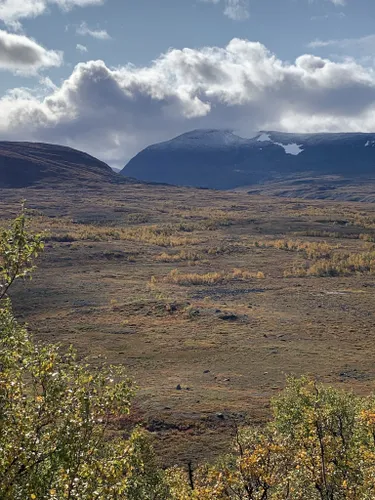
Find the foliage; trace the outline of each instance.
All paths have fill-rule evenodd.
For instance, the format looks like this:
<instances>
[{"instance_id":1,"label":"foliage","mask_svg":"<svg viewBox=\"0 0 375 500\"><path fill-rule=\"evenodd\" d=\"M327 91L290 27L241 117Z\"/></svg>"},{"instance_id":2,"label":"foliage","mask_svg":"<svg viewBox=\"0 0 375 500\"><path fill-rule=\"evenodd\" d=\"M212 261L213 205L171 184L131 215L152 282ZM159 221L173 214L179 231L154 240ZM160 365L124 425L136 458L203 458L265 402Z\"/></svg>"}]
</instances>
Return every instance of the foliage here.
<instances>
[{"instance_id":1,"label":"foliage","mask_svg":"<svg viewBox=\"0 0 375 500\"><path fill-rule=\"evenodd\" d=\"M291 240L281 239L279 240L263 240L255 242L255 246L261 248L274 248L287 251L293 252L297 252L302 253L304 257L310 259L314 258L317 259L330 258L333 250L339 247L335 246L332 246L325 242L306 242L299 240Z\"/></svg>"},{"instance_id":2,"label":"foliage","mask_svg":"<svg viewBox=\"0 0 375 500\"><path fill-rule=\"evenodd\" d=\"M43 249L44 245L40 234L32 235L26 231L26 218L25 209L22 208L21 214L14 220L10 229L3 229L0 233L0 300L6 296L8 290L15 280L29 276L33 268L33 261Z\"/></svg>"},{"instance_id":3,"label":"foliage","mask_svg":"<svg viewBox=\"0 0 375 500\"><path fill-rule=\"evenodd\" d=\"M212 500L217 499L286 500L369 500L375 498L375 397L363 398L318 384L307 378L289 378L286 390L272 402L273 420L262 429L245 429L237 432L234 452L216 465L201 467L195 472L194 489L189 488L189 484L180 471L170 471L170 479L173 492L178 490L176 484L184 483L180 488L181 494L175 497L181 500L190 499Z\"/></svg>"},{"instance_id":4,"label":"foliage","mask_svg":"<svg viewBox=\"0 0 375 500\"><path fill-rule=\"evenodd\" d=\"M49 499L158 499L169 498L168 490L163 478L163 474L156 465L147 437L139 430L135 430L128 439L111 439L109 433L116 419L129 413L132 392L131 383L126 377L122 368L111 366L93 367L79 361L73 348L64 353L59 346L39 344L32 339L25 328L19 325L13 315L10 300L4 295L14 280L29 273L33 267L33 259L43 247L40 236L32 236L27 232L25 216L23 212L14 222L11 229L2 231L0 240L1 258L2 294L0 300L0 498L4 500Z\"/></svg>"},{"instance_id":5,"label":"foliage","mask_svg":"<svg viewBox=\"0 0 375 500\"><path fill-rule=\"evenodd\" d=\"M178 269L174 269L166 276L165 280L170 283L184 286L197 285L214 285L229 282L234 280L245 281L255 279L264 279L265 277L264 273L259 271L255 273L243 269L235 268L231 272L227 272L221 271L222 272L215 271L202 274L196 273L181 273Z\"/></svg>"},{"instance_id":6,"label":"foliage","mask_svg":"<svg viewBox=\"0 0 375 500\"><path fill-rule=\"evenodd\" d=\"M51 229L51 233L48 237L49 241L65 242L84 241L133 241L156 246L167 247L180 247L188 244L195 245L201 241L185 234L194 232L198 228L194 225L182 224L139 225L122 227L101 226L90 224L79 224L68 220L64 221L64 230L59 229L59 226L45 218L41 218L34 222L38 225L45 224Z\"/></svg>"},{"instance_id":7,"label":"foliage","mask_svg":"<svg viewBox=\"0 0 375 500\"><path fill-rule=\"evenodd\" d=\"M369 245L371 249L365 251L352 253L337 251L338 246L332 246L324 242L305 242L298 240L284 240L263 240L255 242L255 247L266 248L274 248L286 251L301 253L307 261L302 264L298 262L293 265L292 269L284 271L284 277L294 276L298 277L317 276L321 277L344 276L355 274L375 274L375 252L373 245ZM369 235L365 235L361 234L358 238L370 243L374 239Z\"/></svg>"},{"instance_id":8,"label":"foliage","mask_svg":"<svg viewBox=\"0 0 375 500\"><path fill-rule=\"evenodd\" d=\"M15 319L7 293L15 280L29 275L33 268L33 260L43 248L41 236L28 234L25 216L22 212L9 229L1 232L0 240L1 284L0 307L0 498L6 500L42 499L167 500L369 500L375 498L375 396L365 398L318 384L307 378L288 378L286 389L272 402L273 419L263 427L236 429L232 451L215 464L202 464L192 471L177 467L164 471L159 468L147 435L137 428L127 437L116 438L116 423L129 413L133 389L122 368L110 366L93 367L79 360L73 349L64 352L59 346L37 343ZM178 284L213 284L228 280L263 279L263 273L254 274L242 268L233 271L202 274L171 272L167 281ZM280 242L274 246L283 250L298 251L322 264L328 260L324 253L332 250L326 246L303 246ZM151 233L146 228L144 238L159 236L155 227ZM363 265L358 261L350 261L350 265Z\"/></svg>"},{"instance_id":9,"label":"foliage","mask_svg":"<svg viewBox=\"0 0 375 500\"><path fill-rule=\"evenodd\" d=\"M340 276L347 276L355 274L369 274L373 275L375 272L375 251L372 249L368 251L357 253L338 252L330 258L317 260L303 265L295 265L293 269L284 273L285 276L317 276L321 277Z\"/></svg>"},{"instance_id":10,"label":"foliage","mask_svg":"<svg viewBox=\"0 0 375 500\"><path fill-rule=\"evenodd\" d=\"M180 252L170 254L166 252L163 252L159 255L155 256L154 260L158 262L165 262L167 263L172 262L189 261L194 262L200 260L202 258L199 253L185 250L181 250Z\"/></svg>"}]
</instances>

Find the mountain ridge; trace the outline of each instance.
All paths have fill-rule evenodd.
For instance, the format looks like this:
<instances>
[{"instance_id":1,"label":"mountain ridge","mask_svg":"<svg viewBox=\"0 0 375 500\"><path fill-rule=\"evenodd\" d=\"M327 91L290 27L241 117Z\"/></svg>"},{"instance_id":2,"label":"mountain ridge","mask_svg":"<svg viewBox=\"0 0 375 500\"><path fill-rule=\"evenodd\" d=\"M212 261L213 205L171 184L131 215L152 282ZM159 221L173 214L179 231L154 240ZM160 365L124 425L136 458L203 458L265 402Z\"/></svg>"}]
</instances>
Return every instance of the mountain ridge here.
<instances>
[{"instance_id":1,"label":"mountain ridge","mask_svg":"<svg viewBox=\"0 0 375 500\"><path fill-rule=\"evenodd\" d=\"M375 133L332 133L300 134L271 131L260 131L247 140L226 129L196 129L161 143L150 145L131 159L120 173L147 182L158 182L186 186L222 189L231 189L247 186L257 185L287 176L300 175L342 175L354 178L359 175L375 175Z\"/></svg>"},{"instance_id":2,"label":"mountain ridge","mask_svg":"<svg viewBox=\"0 0 375 500\"><path fill-rule=\"evenodd\" d=\"M116 182L118 177L107 164L89 154L70 147L53 144L38 142L14 141L0 141L0 187L7 188L18 188L25 187L46 181L54 183L75 182Z\"/></svg>"}]
</instances>

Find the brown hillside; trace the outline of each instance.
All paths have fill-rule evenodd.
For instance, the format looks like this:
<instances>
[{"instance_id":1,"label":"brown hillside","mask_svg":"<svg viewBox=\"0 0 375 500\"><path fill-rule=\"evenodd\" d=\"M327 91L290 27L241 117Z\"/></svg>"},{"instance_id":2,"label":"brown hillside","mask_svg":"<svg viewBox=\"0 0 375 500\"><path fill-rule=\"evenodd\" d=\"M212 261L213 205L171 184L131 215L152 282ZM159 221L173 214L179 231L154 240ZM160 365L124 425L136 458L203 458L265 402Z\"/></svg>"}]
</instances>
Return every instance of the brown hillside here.
<instances>
[{"instance_id":1,"label":"brown hillside","mask_svg":"<svg viewBox=\"0 0 375 500\"><path fill-rule=\"evenodd\" d=\"M59 183L66 181L115 181L118 177L107 164L83 152L64 146L49 144L21 142L0 142L0 187L25 187L46 180Z\"/></svg>"}]
</instances>

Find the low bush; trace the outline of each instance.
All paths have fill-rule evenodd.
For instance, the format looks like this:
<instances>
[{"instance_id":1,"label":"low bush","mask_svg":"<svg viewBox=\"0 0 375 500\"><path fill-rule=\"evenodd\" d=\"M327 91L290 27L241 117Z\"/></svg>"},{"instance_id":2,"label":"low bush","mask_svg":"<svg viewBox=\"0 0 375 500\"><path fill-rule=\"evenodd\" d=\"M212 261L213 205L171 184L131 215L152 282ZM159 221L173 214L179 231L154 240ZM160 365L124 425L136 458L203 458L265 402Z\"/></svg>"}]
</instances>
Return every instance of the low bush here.
<instances>
[{"instance_id":1,"label":"low bush","mask_svg":"<svg viewBox=\"0 0 375 500\"><path fill-rule=\"evenodd\" d=\"M340 247L330 245L326 242L306 242L299 240L292 240L280 239L278 240L267 240L255 241L254 246L261 248L274 248L286 251L293 252L298 252L303 254L306 258L311 259L319 259L328 258L332 255L332 251Z\"/></svg>"},{"instance_id":2,"label":"low bush","mask_svg":"<svg viewBox=\"0 0 375 500\"><path fill-rule=\"evenodd\" d=\"M307 378L289 378L286 389L272 403L273 418L265 427L237 430L233 451L214 465L203 465L196 470L192 479L193 491L186 474L176 468L168 472L172 495L177 499L224 500L236 499L265 500L369 500L375 498L375 454L374 447L375 425L375 396L363 398L319 384Z\"/></svg>"},{"instance_id":3,"label":"low bush","mask_svg":"<svg viewBox=\"0 0 375 500\"><path fill-rule=\"evenodd\" d=\"M244 281L255 279L264 279L265 277L264 272L252 272L242 269L236 268L229 272L222 271L218 272L210 272L201 274L197 273L185 273L181 272L177 269L172 270L166 277L165 280L170 283L186 286L193 285L213 285L237 280Z\"/></svg>"},{"instance_id":4,"label":"low bush","mask_svg":"<svg viewBox=\"0 0 375 500\"><path fill-rule=\"evenodd\" d=\"M372 251L356 253L347 253L339 252L335 254L329 259L325 259L317 260L312 263L306 263L302 265L296 264L291 270L284 273L285 276L314 276L321 277L344 276L349 276L355 274L375 274L375 252L373 249Z\"/></svg>"}]
</instances>

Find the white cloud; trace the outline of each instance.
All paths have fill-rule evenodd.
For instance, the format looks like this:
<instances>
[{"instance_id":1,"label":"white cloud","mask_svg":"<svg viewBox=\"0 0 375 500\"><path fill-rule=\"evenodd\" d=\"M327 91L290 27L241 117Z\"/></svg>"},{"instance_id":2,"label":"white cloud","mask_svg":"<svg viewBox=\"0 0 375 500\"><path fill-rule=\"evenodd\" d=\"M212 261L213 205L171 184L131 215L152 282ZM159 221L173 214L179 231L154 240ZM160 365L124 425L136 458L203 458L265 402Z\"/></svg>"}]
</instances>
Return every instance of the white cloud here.
<instances>
[{"instance_id":1,"label":"white cloud","mask_svg":"<svg viewBox=\"0 0 375 500\"><path fill-rule=\"evenodd\" d=\"M77 44L76 47L77 50L82 53L87 53L88 51L87 47L81 44Z\"/></svg>"},{"instance_id":2,"label":"white cloud","mask_svg":"<svg viewBox=\"0 0 375 500\"><path fill-rule=\"evenodd\" d=\"M219 4L223 3L224 14L231 19L238 21L243 20L249 18L249 0L200 0L207 3Z\"/></svg>"},{"instance_id":3,"label":"white cloud","mask_svg":"<svg viewBox=\"0 0 375 500\"><path fill-rule=\"evenodd\" d=\"M39 69L54 66L61 66L63 57L61 52L51 50L47 50L33 40L23 35L9 33L0 29L0 69L28 73L34 73Z\"/></svg>"},{"instance_id":4,"label":"white cloud","mask_svg":"<svg viewBox=\"0 0 375 500\"><path fill-rule=\"evenodd\" d=\"M230 18L234 20L243 20L249 18L249 6L247 0L226 0L226 5L224 10L224 14Z\"/></svg>"},{"instance_id":5,"label":"white cloud","mask_svg":"<svg viewBox=\"0 0 375 500\"><path fill-rule=\"evenodd\" d=\"M103 40L107 40L112 39L106 30L98 29L90 29L87 24L86 22L83 22L77 27L76 32L77 34L83 36L90 36L97 39Z\"/></svg>"},{"instance_id":6,"label":"white cloud","mask_svg":"<svg viewBox=\"0 0 375 500\"><path fill-rule=\"evenodd\" d=\"M20 27L19 19L36 17L46 12L49 5L56 5L64 10L69 10L75 7L84 7L92 5L101 5L106 0L0 0L0 20L13 27Z\"/></svg>"},{"instance_id":7,"label":"white cloud","mask_svg":"<svg viewBox=\"0 0 375 500\"><path fill-rule=\"evenodd\" d=\"M103 61L91 61L77 65L69 78L58 88L47 90L45 99L28 94L14 91L0 100L0 134L3 138L33 140L63 143L86 150L115 166L122 166L128 158L148 144L169 138L192 128L232 128L245 137L257 130L277 129L287 131L311 132L318 131L370 131L375 129L375 72L351 60L336 62L308 54L302 55L292 63L280 60L260 44L234 38L225 48L209 47L199 49L170 50L148 66L141 67L129 66L109 69Z\"/></svg>"},{"instance_id":8,"label":"white cloud","mask_svg":"<svg viewBox=\"0 0 375 500\"><path fill-rule=\"evenodd\" d=\"M203 2L215 4L217 5L222 4L224 14L231 19L238 21L245 20L250 17L249 4L249 0L199 0ZM346 0L329 0L332 4L338 7L340 6L342 7L346 5ZM345 17L345 14L341 12L339 17ZM309 4L316 0L308 0ZM312 19L316 20L320 16L316 16ZM326 15L321 17L325 18L329 16Z\"/></svg>"},{"instance_id":9,"label":"white cloud","mask_svg":"<svg viewBox=\"0 0 375 500\"><path fill-rule=\"evenodd\" d=\"M355 48L366 49L374 51L375 47L375 35L373 34L367 36L356 38L335 39L327 40L320 40L318 39L311 42L307 45L311 48L333 47L340 49L351 49Z\"/></svg>"},{"instance_id":10,"label":"white cloud","mask_svg":"<svg viewBox=\"0 0 375 500\"><path fill-rule=\"evenodd\" d=\"M365 66L375 68L375 34L374 34L356 38L334 39L328 40L323 40L317 39L309 43L308 47L318 50L327 51L327 49L336 53L331 56L337 59L350 57L355 59L359 63Z\"/></svg>"}]
</instances>

